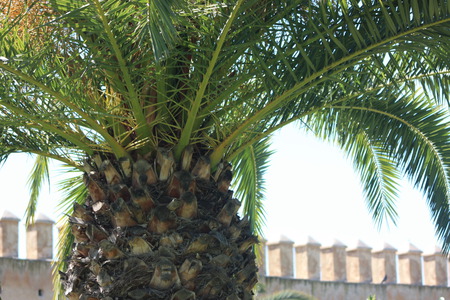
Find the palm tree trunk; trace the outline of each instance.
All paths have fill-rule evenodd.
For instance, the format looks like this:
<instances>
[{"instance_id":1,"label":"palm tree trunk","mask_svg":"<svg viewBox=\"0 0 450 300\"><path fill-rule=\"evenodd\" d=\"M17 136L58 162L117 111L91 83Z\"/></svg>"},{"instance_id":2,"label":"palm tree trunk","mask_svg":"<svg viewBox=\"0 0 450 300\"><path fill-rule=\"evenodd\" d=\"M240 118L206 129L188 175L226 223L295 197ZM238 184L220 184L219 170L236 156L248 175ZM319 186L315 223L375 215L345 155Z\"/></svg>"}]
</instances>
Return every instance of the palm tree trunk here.
<instances>
[{"instance_id":1,"label":"palm tree trunk","mask_svg":"<svg viewBox=\"0 0 450 300\"><path fill-rule=\"evenodd\" d=\"M199 299L252 299L252 289L257 281L257 270L252 246L259 241L251 232L248 222L237 215L240 203L229 189L231 178L231 166L224 164L212 175L208 158L194 155L189 146L177 166L170 151L160 150L154 158L148 159L139 158L117 160L94 157L86 165L85 182L89 192L85 205L74 204L74 212L70 219L75 242L67 271L61 277L68 299L167 299L176 300Z\"/></svg>"}]
</instances>

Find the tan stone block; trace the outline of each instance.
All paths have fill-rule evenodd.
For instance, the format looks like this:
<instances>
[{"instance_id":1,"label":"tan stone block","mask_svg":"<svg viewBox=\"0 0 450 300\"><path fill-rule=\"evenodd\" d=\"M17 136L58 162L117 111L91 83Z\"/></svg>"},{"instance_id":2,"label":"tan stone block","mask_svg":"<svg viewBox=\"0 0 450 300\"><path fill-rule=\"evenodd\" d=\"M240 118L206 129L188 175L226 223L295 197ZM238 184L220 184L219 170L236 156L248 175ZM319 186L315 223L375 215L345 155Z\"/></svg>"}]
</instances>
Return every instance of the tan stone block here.
<instances>
[{"instance_id":1,"label":"tan stone block","mask_svg":"<svg viewBox=\"0 0 450 300\"><path fill-rule=\"evenodd\" d=\"M272 276L293 277L293 246L294 242L284 236L281 236L280 241L268 243L268 251L269 271L269 275Z\"/></svg>"},{"instance_id":2,"label":"tan stone block","mask_svg":"<svg viewBox=\"0 0 450 300\"><path fill-rule=\"evenodd\" d=\"M447 266L447 257L441 253L441 248L436 248L435 253L423 256L424 268L424 285L441 286L447 286L448 277Z\"/></svg>"},{"instance_id":3,"label":"tan stone block","mask_svg":"<svg viewBox=\"0 0 450 300\"><path fill-rule=\"evenodd\" d=\"M18 224L20 219L10 212L5 210L0 218L0 257L18 257L18 230L19 232Z\"/></svg>"},{"instance_id":4,"label":"tan stone block","mask_svg":"<svg viewBox=\"0 0 450 300\"><path fill-rule=\"evenodd\" d=\"M322 280L327 281L346 281L346 245L336 239L332 246L328 247L322 247L320 261L321 259L321 266Z\"/></svg>"},{"instance_id":5,"label":"tan stone block","mask_svg":"<svg viewBox=\"0 0 450 300\"><path fill-rule=\"evenodd\" d=\"M404 253L398 255L399 267L399 283L403 284L420 285L422 284L422 266L421 257L422 251L417 248L414 245L410 244L408 252Z\"/></svg>"},{"instance_id":6,"label":"tan stone block","mask_svg":"<svg viewBox=\"0 0 450 300\"><path fill-rule=\"evenodd\" d=\"M397 249L386 243L385 244L382 250L372 252L372 282L376 284L385 283L397 283L396 259L396 255Z\"/></svg>"},{"instance_id":7,"label":"tan stone block","mask_svg":"<svg viewBox=\"0 0 450 300\"><path fill-rule=\"evenodd\" d=\"M372 257L371 252L372 248L368 246L364 243L362 241L358 241L356 248L347 250L347 281L352 282L361 282L368 283L372 281L372 263L371 261Z\"/></svg>"},{"instance_id":8,"label":"tan stone block","mask_svg":"<svg viewBox=\"0 0 450 300\"><path fill-rule=\"evenodd\" d=\"M27 236L26 240L27 244L27 259L52 259L53 255L53 226L54 222L46 216L42 214L38 214L35 220L34 224L27 227Z\"/></svg>"},{"instance_id":9,"label":"tan stone block","mask_svg":"<svg viewBox=\"0 0 450 300\"><path fill-rule=\"evenodd\" d=\"M295 247L296 263L296 278L305 279L316 280L320 280L320 246L322 245L309 236L305 244L298 245Z\"/></svg>"}]
</instances>

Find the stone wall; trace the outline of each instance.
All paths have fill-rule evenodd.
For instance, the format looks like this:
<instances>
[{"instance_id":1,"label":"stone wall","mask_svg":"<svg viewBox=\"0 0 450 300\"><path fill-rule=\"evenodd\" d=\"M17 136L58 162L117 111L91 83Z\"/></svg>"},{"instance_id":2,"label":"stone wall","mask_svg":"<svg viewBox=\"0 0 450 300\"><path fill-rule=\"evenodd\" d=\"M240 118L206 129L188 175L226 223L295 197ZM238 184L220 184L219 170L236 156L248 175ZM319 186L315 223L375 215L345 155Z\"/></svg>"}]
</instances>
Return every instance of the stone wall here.
<instances>
[{"instance_id":1,"label":"stone wall","mask_svg":"<svg viewBox=\"0 0 450 300\"><path fill-rule=\"evenodd\" d=\"M411 244L406 252L400 253L390 245L385 244L383 248L377 251L359 241L355 248L349 248L338 240L328 247L323 247L311 237L304 244L296 245L286 237L282 237L280 241L267 243L262 245L262 253L266 253L267 262L261 262L265 267L260 269L261 281L267 294L283 290L298 290L314 296L319 299L330 300L337 299L366 299L371 295L376 295L376 300L413 300L434 299L439 300L450 299L450 289L448 285L448 258L437 249L433 254L423 255L422 251Z\"/></svg>"},{"instance_id":2,"label":"stone wall","mask_svg":"<svg viewBox=\"0 0 450 300\"><path fill-rule=\"evenodd\" d=\"M53 291L51 269L51 262L44 260L34 260L11 258L2 258L0 260L0 297L4 300L51 300L53 296Z\"/></svg>"},{"instance_id":3,"label":"stone wall","mask_svg":"<svg viewBox=\"0 0 450 300\"><path fill-rule=\"evenodd\" d=\"M307 294L312 295L319 300L366 300L370 295L375 295L377 300L441 300L450 299L450 289L446 287L410 285L400 284L380 284L318 281L316 280L308 280L280 277L269 277L261 276L259 280L260 284L264 287L264 293L259 294L256 299L266 295L272 294L279 291L292 290L301 291Z\"/></svg>"},{"instance_id":4,"label":"stone wall","mask_svg":"<svg viewBox=\"0 0 450 300\"><path fill-rule=\"evenodd\" d=\"M0 218L0 299L7 300L51 300L53 296L52 274L51 263L53 242L52 244L52 236L53 222L44 215L40 214L36 217L34 224L27 229L27 259L18 259L18 248L19 218L8 212L6 210Z\"/></svg>"}]
</instances>

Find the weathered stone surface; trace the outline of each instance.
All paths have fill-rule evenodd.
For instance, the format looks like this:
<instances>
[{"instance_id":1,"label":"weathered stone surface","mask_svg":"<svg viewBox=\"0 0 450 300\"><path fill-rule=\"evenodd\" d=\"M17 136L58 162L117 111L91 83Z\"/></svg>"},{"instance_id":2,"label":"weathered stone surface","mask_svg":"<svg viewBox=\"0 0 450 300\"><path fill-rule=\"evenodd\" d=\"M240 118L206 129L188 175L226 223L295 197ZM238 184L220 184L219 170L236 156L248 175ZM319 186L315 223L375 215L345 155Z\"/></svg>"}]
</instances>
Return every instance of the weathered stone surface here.
<instances>
[{"instance_id":1,"label":"weathered stone surface","mask_svg":"<svg viewBox=\"0 0 450 300\"><path fill-rule=\"evenodd\" d=\"M300 291L312 295L318 299L335 300L366 299L370 295L376 295L376 299L387 300L413 300L436 299L450 299L450 289L445 287L420 286L414 285L384 284L355 283L339 282L329 282L310 280L282 278L278 277L261 277L260 282L265 288L265 293L257 296L257 299L264 296L280 291L293 290Z\"/></svg>"},{"instance_id":2,"label":"weathered stone surface","mask_svg":"<svg viewBox=\"0 0 450 300\"><path fill-rule=\"evenodd\" d=\"M0 218L0 257L18 257L18 227L19 219L15 215L10 212L5 210Z\"/></svg>"},{"instance_id":3,"label":"weathered stone surface","mask_svg":"<svg viewBox=\"0 0 450 300\"><path fill-rule=\"evenodd\" d=\"M384 284L397 282L396 259L396 255L397 249L386 243L382 250L372 252L372 271L373 283L384 283Z\"/></svg>"},{"instance_id":4,"label":"weathered stone surface","mask_svg":"<svg viewBox=\"0 0 450 300\"><path fill-rule=\"evenodd\" d=\"M275 242L269 242L268 245L269 274L272 276L293 277L293 248L294 242L284 236L281 236L279 241Z\"/></svg>"},{"instance_id":5,"label":"weathered stone surface","mask_svg":"<svg viewBox=\"0 0 450 300\"><path fill-rule=\"evenodd\" d=\"M418 285L422 285L422 266L421 257L422 251L417 248L414 245L410 244L408 252L399 254L398 256L399 270L399 283L405 284Z\"/></svg>"},{"instance_id":6,"label":"weathered stone surface","mask_svg":"<svg viewBox=\"0 0 450 300\"><path fill-rule=\"evenodd\" d=\"M53 255L53 243L52 236L53 226L54 222L43 214L38 214L35 220L34 224L27 227L27 236L26 240L27 250L27 259L52 259Z\"/></svg>"},{"instance_id":7,"label":"weathered stone surface","mask_svg":"<svg viewBox=\"0 0 450 300\"><path fill-rule=\"evenodd\" d=\"M435 253L423 256L424 268L424 284L434 286L447 286L448 279L447 262L447 257L441 253L441 249L437 247Z\"/></svg>"},{"instance_id":8,"label":"weathered stone surface","mask_svg":"<svg viewBox=\"0 0 450 300\"><path fill-rule=\"evenodd\" d=\"M0 266L1 298L5 300L11 299L18 300L28 300L32 299L47 300L51 300L53 296L53 289L51 273L51 264L49 261L39 260L27 260L8 258L0 258Z\"/></svg>"},{"instance_id":9,"label":"weathered stone surface","mask_svg":"<svg viewBox=\"0 0 450 300\"><path fill-rule=\"evenodd\" d=\"M296 264L296 278L316 280L320 280L320 246L322 245L309 236L305 243L295 246Z\"/></svg>"},{"instance_id":10,"label":"weathered stone surface","mask_svg":"<svg viewBox=\"0 0 450 300\"><path fill-rule=\"evenodd\" d=\"M347 280L350 282L364 282L368 283L372 282L372 256L371 251L372 249L361 241L358 241L356 248L351 249L347 250Z\"/></svg>"},{"instance_id":11,"label":"weathered stone surface","mask_svg":"<svg viewBox=\"0 0 450 300\"><path fill-rule=\"evenodd\" d=\"M326 247L321 247L321 267L322 275L321 277L323 281L344 281L347 279L346 270L346 245L339 241L335 240L332 246Z\"/></svg>"}]
</instances>

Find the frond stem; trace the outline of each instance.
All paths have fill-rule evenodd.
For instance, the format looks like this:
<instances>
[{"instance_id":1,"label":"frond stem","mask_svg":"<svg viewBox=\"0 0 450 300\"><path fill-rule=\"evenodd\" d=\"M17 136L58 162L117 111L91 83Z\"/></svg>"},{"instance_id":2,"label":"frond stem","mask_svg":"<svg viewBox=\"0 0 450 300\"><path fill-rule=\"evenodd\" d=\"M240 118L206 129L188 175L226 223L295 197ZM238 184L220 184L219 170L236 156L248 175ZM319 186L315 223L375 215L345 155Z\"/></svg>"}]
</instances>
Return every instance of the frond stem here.
<instances>
[{"instance_id":1,"label":"frond stem","mask_svg":"<svg viewBox=\"0 0 450 300\"><path fill-rule=\"evenodd\" d=\"M174 150L174 154L176 159L180 157L183 150L189 144L192 134L193 129L202 101L206 88L209 84L209 80L212 74L218 60L221 51L232 24L237 15L238 11L244 0L238 0L235 5L224 27L221 32L217 42L217 45L213 53L206 72L200 85L190 111L185 125L182 131L179 141Z\"/></svg>"},{"instance_id":2,"label":"frond stem","mask_svg":"<svg viewBox=\"0 0 450 300\"><path fill-rule=\"evenodd\" d=\"M43 151L35 150L23 149L25 150L18 149L22 152L30 153L46 157L62 162L79 170L82 172L85 172L83 166L77 163L71 159L63 157L58 155Z\"/></svg>"},{"instance_id":3,"label":"frond stem","mask_svg":"<svg viewBox=\"0 0 450 300\"><path fill-rule=\"evenodd\" d=\"M140 137L151 137L151 131L148 125L136 91L131 79L131 77L124 58L123 57L121 51L108 20L106 15L102 7L100 2L97 0L92 0L99 16L112 47L115 55L119 64L119 67L123 75L129 96L131 101L133 114L135 115L138 125L136 131Z\"/></svg>"},{"instance_id":4,"label":"frond stem","mask_svg":"<svg viewBox=\"0 0 450 300\"><path fill-rule=\"evenodd\" d=\"M330 106L330 108L339 109L352 109L372 112L374 113L381 114L400 122L404 124L408 127L414 132L415 132L425 141L427 145L431 148L434 155L440 163L440 169L443 174L445 178L449 177L445 173L445 171L443 172L446 168L441 156L437 151L437 150L434 146L433 142L429 140L425 134L417 128L405 120L399 117L387 112L380 110L372 108L352 106ZM446 186L447 194L450 194L450 185L447 179Z\"/></svg>"},{"instance_id":5,"label":"frond stem","mask_svg":"<svg viewBox=\"0 0 450 300\"><path fill-rule=\"evenodd\" d=\"M318 78L322 78L316 82L316 84L326 80L323 75L331 70L336 69L332 74L336 74L349 66L344 64L358 58L360 60L371 55L369 51L407 35L412 34L418 31L450 21L450 17L446 19L423 25L387 38L379 42L361 49L326 66L319 71L314 73L300 82L296 84L290 89L286 91L269 103L264 107L251 116L231 133L224 141L217 146L210 156L211 160L211 165L213 166L221 160L227 148L234 142L237 137L243 133L252 125L260 121L268 114L276 109L284 102L292 101L294 96L303 90L310 83ZM342 68L335 69L340 66Z\"/></svg>"},{"instance_id":6,"label":"frond stem","mask_svg":"<svg viewBox=\"0 0 450 300\"><path fill-rule=\"evenodd\" d=\"M70 101L68 97L56 91L42 83L30 76L3 63L0 63L0 68L5 70L17 76L23 80L39 88L44 92L52 96L59 101L65 105L81 117L90 125L92 129L99 133L106 141L110 146L113 152L119 157L127 156L128 155L124 148L101 126L93 119L86 113Z\"/></svg>"},{"instance_id":7,"label":"frond stem","mask_svg":"<svg viewBox=\"0 0 450 300\"><path fill-rule=\"evenodd\" d=\"M324 105L316 107L305 112L297 116L291 118L269 129L268 129L249 140L234 150L231 154L227 156L227 160L231 160L233 159L248 146L266 137L285 126L306 116L314 113L318 111L349 100L360 96L380 89L387 88L400 82L406 82L437 75L442 75L449 74L450 70L443 70L445 71L433 72L429 73L411 77L407 77L397 81L393 81L387 84L383 84L364 91L341 98L335 101L324 103Z\"/></svg>"},{"instance_id":8,"label":"frond stem","mask_svg":"<svg viewBox=\"0 0 450 300\"><path fill-rule=\"evenodd\" d=\"M20 109L9 104L0 101L0 104L7 108L16 114L20 115L37 124L25 123L27 124L21 124L21 126L32 128L37 128L37 129L41 128L50 132L53 132L58 135L66 139L71 142L89 155L93 154L93 149L81 141L85 138L87 138L83 135L76 135L70 134L66 131L60 129L48 123L44 120L40 120L34 119L31 115Z\"/></svg>"}]
</instances>

